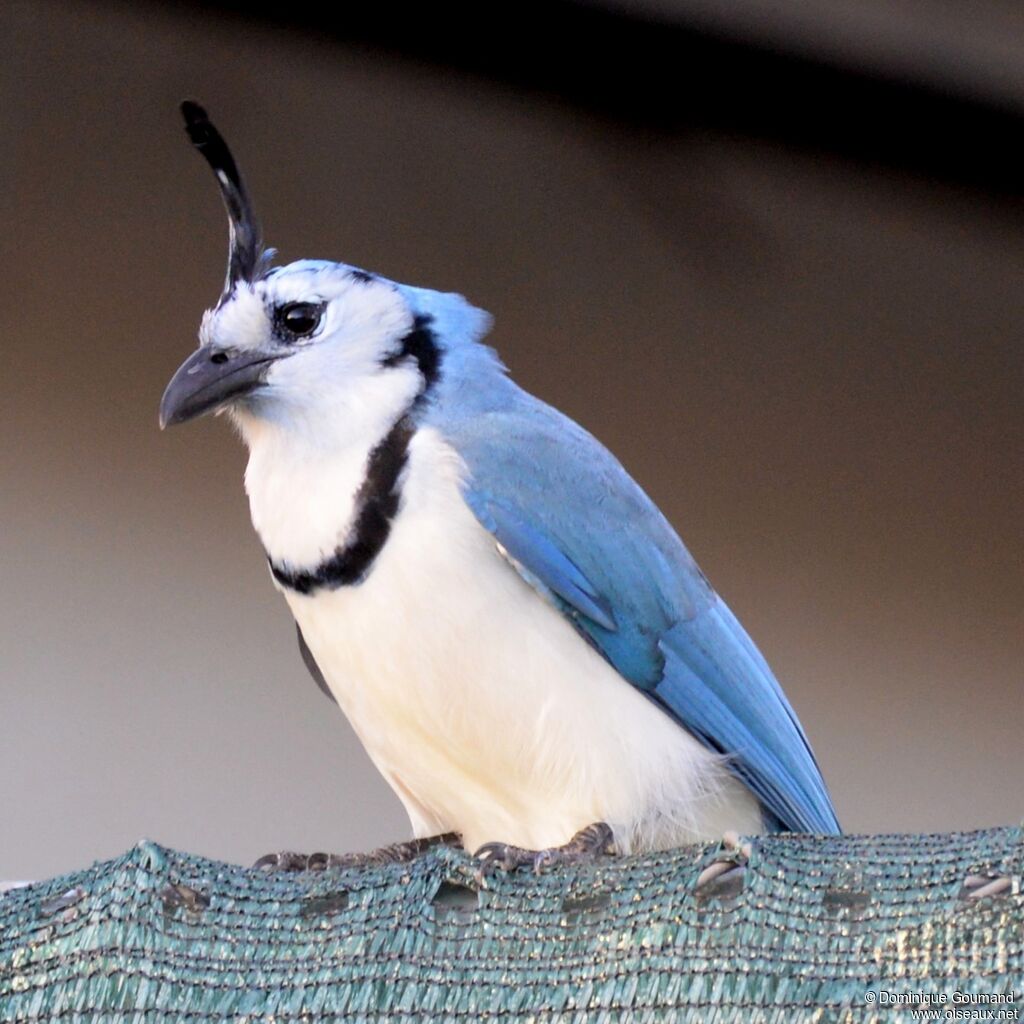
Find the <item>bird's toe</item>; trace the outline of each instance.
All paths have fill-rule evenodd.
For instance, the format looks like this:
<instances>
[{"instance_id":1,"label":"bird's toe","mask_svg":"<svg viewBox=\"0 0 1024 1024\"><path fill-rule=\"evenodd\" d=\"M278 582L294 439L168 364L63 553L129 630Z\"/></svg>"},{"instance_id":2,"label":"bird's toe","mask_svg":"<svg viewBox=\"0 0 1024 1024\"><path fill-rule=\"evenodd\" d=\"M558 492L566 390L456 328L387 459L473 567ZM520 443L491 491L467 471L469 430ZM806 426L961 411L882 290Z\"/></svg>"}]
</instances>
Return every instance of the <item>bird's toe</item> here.
<instances>
[{"instance_id":1,"label":"bird's toe","mask_svg":"<svg viewBox=\"0 0 1024 1024\"><path fill-rule=\"evenodd\" d=\"M617 852L613 832L610 826L603 822L597 822L585 827L578 832L564 845L539 851L533 856L532 865L535 874L540 874L553 867L564 864L576 864L595 861L607 856L614 856Z\"/></svg>"},{"instance_id":2,"label":"bird's toe","mask_svg":"<svg viewBox=\"0 0 1024 1024\"><path fill-rule=\"evenodd\" d=\"M476 851L475 856L480 863L477 873L480 880L497 870L510 871L527 866L538 875L558 865L593 861L617 853L612 830L605 822L598 822L581 829L565 845L538 850L530 850L500 842L486 843Z\"/></svg>"},{"instance_id":3,"label":"bird's toe","mask_svg":"<svg viewBox=\"0 0 1024 1024\"><path fill-rule=\"evenodd\" d=\"M269 871L319 871L342 868L375 867L393 863L404 863L412 860L433 847L441 845L458 846L461 841L457 833L444 834L395 843L369 852L336 854L321 852L305 854L288 851L268 854L256 860L254 867Z\"/></svg>"},{"instance_id":4,"label":"bird's toe","mask_svg":"<svg viewBox=\"0 0 1024 1024\"><path fill-rule=\"evenodd\" d=\"M483 874L492 873L497 870L508 872L525 865L532 864L536 851L528 850L503 842L489 842L477 849L474 856L480 863L480 868Z\"/></svg>"},{"instance_id":5,"label":"bird's toe","mask_svg":"<svg viewBox=\"0 0 1024 1024\"><path fill-rule=\"evenodd\" d=\"M280 851L262 856L252 864L254 868L269 871L277 871L296 872L325 867L323 860L327 855L319 853L309 854L303 854L291 851Z\"/></svg>"}]
</instances>

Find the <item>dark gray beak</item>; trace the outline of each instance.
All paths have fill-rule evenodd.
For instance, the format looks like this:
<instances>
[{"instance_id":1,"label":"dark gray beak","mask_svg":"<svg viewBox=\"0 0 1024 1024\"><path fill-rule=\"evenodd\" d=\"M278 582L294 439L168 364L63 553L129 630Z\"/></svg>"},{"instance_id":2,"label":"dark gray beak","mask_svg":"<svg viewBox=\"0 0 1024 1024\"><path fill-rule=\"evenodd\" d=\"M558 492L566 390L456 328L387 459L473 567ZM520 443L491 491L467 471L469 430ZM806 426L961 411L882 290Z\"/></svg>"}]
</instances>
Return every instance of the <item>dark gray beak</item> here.
<instances>
[{"instance_id":1,"label":"dark gray beak","mask_svg":"<svg viewBox=\"0 0 1024 1024\"><path fill-rule=\"evenodd\" d=\"M203 346L193 353L178 369L168 384L161 401L159 422L161 428L188 421L221 408L230 402L250 393L262 384L269 366L281 356L258 352L237 353Z\"/></svg>"},{"instance_id":2,"label":"dark gray beak","mask_svg":"<svg viewBox=\"0 0 1024 1024\"><path fill-rule=\"evenodd\" d=\"M184 362L171 379L161 400L159 421L161 428L187 421L217 410L250 393L264 382L266 372L272 362L283 355L264 352L241 352L201 346ZM273 252L263 250L259 227L249 197L230 150L202 107L187 100L181 107L189 137L214 171L228 215L229 225L229 250L227 275L221 303L227 302L238 283L257 281L266 271Z\"/></svg>"}]
</instances>

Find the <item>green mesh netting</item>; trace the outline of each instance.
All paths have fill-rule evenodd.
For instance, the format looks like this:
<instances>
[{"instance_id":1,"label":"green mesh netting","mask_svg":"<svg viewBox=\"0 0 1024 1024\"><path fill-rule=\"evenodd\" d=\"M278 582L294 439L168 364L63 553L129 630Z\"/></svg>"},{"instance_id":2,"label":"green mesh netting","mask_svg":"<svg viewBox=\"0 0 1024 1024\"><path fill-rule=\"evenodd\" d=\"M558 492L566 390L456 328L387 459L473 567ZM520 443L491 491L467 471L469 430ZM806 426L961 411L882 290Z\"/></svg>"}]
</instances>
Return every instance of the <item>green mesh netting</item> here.
<instances>
[{"instance_id":1,"label":"green mesh netting","mask_svg":"<svg viewBox=\"0 0 1024 1024\"><path fill-rule=\"evenodd\" d=\"M1022 951L1021 830L1004 829L950 835L847 837L778 836L755 839L747 868L694 891L698 875L718 854L717 847L696 847L534 875L499 876L478 892L472 859L457 850L437 849L408 864L293 875L265 874L142 844L118 859L0 896L0 1021L185 1022L398 1021L766 1021L893 1021L913 1019L913 1009L899 999L931 999L941 1015L951 1007L984 1015L958 1019L1014 1019L1024 1012L1024 955Z\"/></svg>"}]
</instances>

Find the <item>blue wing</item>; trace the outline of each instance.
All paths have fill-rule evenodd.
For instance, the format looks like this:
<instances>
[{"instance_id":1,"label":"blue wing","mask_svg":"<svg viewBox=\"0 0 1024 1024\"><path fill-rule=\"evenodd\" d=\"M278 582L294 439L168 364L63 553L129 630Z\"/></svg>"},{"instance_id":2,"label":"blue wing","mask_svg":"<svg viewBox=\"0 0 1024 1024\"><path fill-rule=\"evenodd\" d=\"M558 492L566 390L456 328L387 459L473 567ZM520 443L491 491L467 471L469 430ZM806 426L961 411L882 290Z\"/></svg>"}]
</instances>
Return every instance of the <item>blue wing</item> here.
<instances>
[{"instance_id":1,"label":"blue wing","mask_svg":"<svg viewBox=\"0 0 1024 1024\"><path fill-rule=\"evenodd\" d=\"M815 758L795 714L766 663L735 617L711 587L665 518L609 452L579 426L502 378L484 396L474 387L456 382L429 418L463 457L469 472L463 488L466 500L483 526L492 533L522 576L560 609L619 672L710 748L732 755L734 769L761 801L772 826L794 831L837 832L840 828Z\"/></svg>"}]
</instances>

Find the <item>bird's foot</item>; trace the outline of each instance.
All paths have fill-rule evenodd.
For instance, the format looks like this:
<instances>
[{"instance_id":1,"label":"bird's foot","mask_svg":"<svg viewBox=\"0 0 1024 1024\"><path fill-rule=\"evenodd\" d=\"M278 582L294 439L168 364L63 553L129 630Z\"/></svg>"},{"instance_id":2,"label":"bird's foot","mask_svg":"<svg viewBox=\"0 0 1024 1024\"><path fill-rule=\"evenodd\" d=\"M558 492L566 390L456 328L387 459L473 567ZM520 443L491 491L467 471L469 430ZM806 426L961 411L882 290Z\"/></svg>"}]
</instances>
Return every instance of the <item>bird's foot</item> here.
<instances>
[{"instance_id":1,"label":"bird's foot","mask_svg":"<svg viewBox=\"0 0 1024 1024\"><path fill-rule=\"evenodd\" d=\"M715 856L701 872L696 881L695 889L699 898L708 898L732 896L738 893L743 887L747 865L752 853L752 846L750 842L731 830L724 833L720 848Z\"/></svg>"},{"instance_id":2,"label":"bird's foot","mask_svg":"<svg viewBox=\"0 0 1024 1024\"><path fill-rule=\"evenodd\" d=\"M333 854L320 852L305 854L286 851L268 854L258 859L253 866L264 870L296 872L303 871L320 871L333 868L369 867L410 861L434 846L443 845L461 845L461 837L456 833L447 833L438 835L391 844L366 853Z\"/></svg>"},{"instance_id":3,"label":"bird's foot","mask_svg":"<svg viewBox=\"0 0 1024 1024\"><path fill-rule=\"evenodd\" d=\"M556 865L597 861L602 857L617 854L612 830L605 822L597 822L580 830L565 845L541 850L530 850L500 842L486 843L473 854L481 862L477 871L478 878L482 883L488 874L496 870L509 871L528 865L536 875Z\"/></svg>"}]
</instances>

